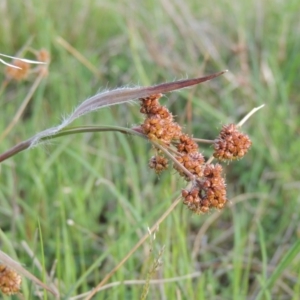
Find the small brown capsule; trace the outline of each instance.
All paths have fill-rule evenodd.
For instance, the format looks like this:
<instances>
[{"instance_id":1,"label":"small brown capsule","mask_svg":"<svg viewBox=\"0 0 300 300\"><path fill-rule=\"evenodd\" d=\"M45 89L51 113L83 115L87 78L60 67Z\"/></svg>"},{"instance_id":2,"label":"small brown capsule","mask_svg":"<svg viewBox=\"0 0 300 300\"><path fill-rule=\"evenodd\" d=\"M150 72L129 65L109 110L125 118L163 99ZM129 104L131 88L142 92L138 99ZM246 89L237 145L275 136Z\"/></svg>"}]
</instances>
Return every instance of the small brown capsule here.
<instances>
[{"instance_id":1,"label":"small brown capsule","mask_svg":"<svg viewBox=\"0 0 300 300\"><path fill-rule=\"evenodd\" d=\"M182 198L183 196L184 198L188 196L189 194L189 192L187 190L183 189L181 193L182 194Z\"/></svg>"},{"instance_id":2,"label":"small brown capsule","mask_svg":"<svg viewBox=\"0 0 300 300\"><path fill-rule=\"evenodd\" d=\"M151 140L155 140L156 138L156 137L153 133L149 133L148 136L149 139Z\"/></svg>"},{"instance_id":3,"label":"small brown capsule","mask_svg":"<svg viewBox=\"0 0 300 300\"><path fill-rule=\"evenodd\" d=\"M185 197L186 201L191 202L193 202L193 197L190 195L189 195Z\"/></svg>"},{"instance_id":4,"label":"small brown capsule","mask_svg":"<svg viewBox=\"0 0 300 300\"><path fill-rule=\"evenodd\" d=\"M206 213L209 211L209 207L204 206L203 205L200 209L201 212Z\"/></svg>"},{"instance_id":5,"label":"small brown capsule","mask_svg":"<svg viewBox=\"0 0 300 300\"><path fill-rule=\"evenodd\" d=\"M190 191L190 195L192 195L195 199L197 197L199 193L199 189L195 188Z\"/></svg>"}]
</instances>

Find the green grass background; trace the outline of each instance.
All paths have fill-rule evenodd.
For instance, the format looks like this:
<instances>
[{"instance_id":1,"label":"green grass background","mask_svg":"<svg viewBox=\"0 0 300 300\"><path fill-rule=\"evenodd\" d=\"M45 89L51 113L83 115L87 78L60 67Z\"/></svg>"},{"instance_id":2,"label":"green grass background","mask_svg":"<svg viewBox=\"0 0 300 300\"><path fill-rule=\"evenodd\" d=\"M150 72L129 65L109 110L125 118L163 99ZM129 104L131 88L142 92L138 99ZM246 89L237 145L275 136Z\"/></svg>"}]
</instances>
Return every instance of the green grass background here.
<instances>
[{"instance_id":1,"label":"green grass background","mask_svg":"<svg viewBox=\"0 0 300 300\"><path fill-rule=\"evenodd\" d=\"M146 279L148 270L163 246L162 265L152 279L169 279L200 272L198 277L150 286L148 299L300 299L299 213L300 165L300 120L299 116L300 36L300 1L246 1L230 0L210 1L184 0L80 1L35 0L27 1L1 1L0 52L13 55L33 36L31 46L36 49L47 48L52 58L48 76L37 90L24 116L0 145L1 152L42 130L56 125L83 100L102 90L123 86L147 85L203 75L226 69L231 71L222 77L196 87L167 95L164 101L188 133L200 138L214 139L223 123L237 122L254 107L265 104L264 108L252 117L242 129L252 138L253 147L244 159L225 166L229 204L223 211L196 216L179 205L161 225L152 244L148 241L115 273L110 282ZM97 133L61 138L17 155L0 165L0 248L41 279L54 270L52 281L61 292L61 299L67 299L90 290L117 264L170 205L185 183L172 170L158 177L146 167L152 154L150 144L136 137L127 137L117 133ZM142 122L138 105L127 104L97 111L76 121L76 125L91 124L129 126ZM0 132L4 131L30 88L32 80L10 84L0 98ZM140 299L143 286L122 284L98 293L93 299ZM64 38L99 70L98 77L57 42L58 35ZM25 299L52 299L52 295L35 295L36 287L24 278L22 290ZM42 265L41 272L26 250L25 243ZM3 82L5 67L0 65L0 77ZM203 146L203 153L208 156L212 149Z\"/></svg>"}]
</instances>

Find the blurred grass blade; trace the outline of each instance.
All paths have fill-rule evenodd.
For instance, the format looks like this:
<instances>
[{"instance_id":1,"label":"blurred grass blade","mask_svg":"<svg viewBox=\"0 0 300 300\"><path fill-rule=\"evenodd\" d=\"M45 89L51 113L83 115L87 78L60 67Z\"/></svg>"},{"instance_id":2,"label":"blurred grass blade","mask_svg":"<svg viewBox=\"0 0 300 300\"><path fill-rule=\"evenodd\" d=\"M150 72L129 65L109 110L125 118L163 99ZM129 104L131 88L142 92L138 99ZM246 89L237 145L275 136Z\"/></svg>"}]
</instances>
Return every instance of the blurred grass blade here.
<instances>
[{"instance_id":1,"label":"blurred grass blade","mask_svg":"<svg viewBox=\"0 0 300 300\"><path fill-rule=\"evenodd\" d=\"M266 290L271 290L278 279L282 274L283 272L289 265L298 254L299 254L300 250L300 238L290 249L283 258L282 258L280 262L277 266L272 273L270 277L267 281L265 287L261 290L256 299L257 300L263 299L262 298Z\"/></svg>"},{"instance_id":2,"label":"blurred grass blade","mask_svg":"<svg viewBox=\"0 0 300 300\"><path fill-rule=\"evenodd\" d=\"M24 58L20 58L12 56L7 55L0 53L0 56L12 59L21 61L26 62L30 64L47 64L46 62L42 62L33 60L26 59ZM0 60L1 62L6 65L16 68L20 69L20 67L15 66L11 64L9 64L3 60L1 58Z\"/></svg>"},{"instance_id":3,"label":"blurred grass blade","mask_svg":"<svg viewBox=\"0 0 300 300\"><path fill-rule=\"evenodd\" d=\"M57 296L57 294L48 286L42 282L28 271L24 268L17 262L11 258L6 254L0 250L0 261L5 265L10 268L14 270L21 275L28 278L30 280L48 291L54 295Z\"/></svg>"},{"instance_id":4,"label":"blurred grass blade","mask_svg":"<svg viewBox=\"0 0 300 300\"><path fill-rule=\"evenodd\" d=\"M265 240L264 232L260 222L257 222L259 237L259 241L261 253L262 261L262 273L259 279L259 281L261 285L264 290L264 295L268 300L270 297L270 291L266 288L267 286L267 266L268 262L267 255L267 250Z\"/></svg>"}]
</instances>

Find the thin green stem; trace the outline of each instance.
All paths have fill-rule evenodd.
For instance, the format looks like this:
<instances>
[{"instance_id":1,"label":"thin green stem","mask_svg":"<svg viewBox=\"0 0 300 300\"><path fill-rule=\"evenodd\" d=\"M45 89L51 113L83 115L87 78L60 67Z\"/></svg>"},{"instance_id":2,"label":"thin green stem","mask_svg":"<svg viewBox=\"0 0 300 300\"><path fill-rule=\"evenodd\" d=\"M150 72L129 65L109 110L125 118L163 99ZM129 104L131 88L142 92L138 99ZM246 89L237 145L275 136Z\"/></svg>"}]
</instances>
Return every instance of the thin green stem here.
<instances>
[{"instance_id":1,"label":"thin green stem","mask_svg":"<svg viewBox=\"0 0 300 300\"><path fill-rule=\"evenodd\" d=\"M65 129L52 136L46 137L40 140L45 141L59 137L80 133L95 132L102 132L113 131L122 133L127 134L136 135L141 137L146 138L146 136L140 132L137 131L132 129L123 127L115 126L92 126L87 125L87 126L74 127Z\"/></svg>"},{"instance_id":2,"label":"thin green stem","mask_svg":"<svg viewBox=\"0 0 300 300\"><path fill-rule=\"evenodd\" d=\"M64 136L80 133L94 132L98 132L115 131L120 132L124 134L127 134L136 135L143 138L148 138L143 134L135 130L128 128L113 126L83 126L79 127L67 128L59 132L49 136L41 138L40 140L41 142ZM25 150L31 147L34 139L34 137L31 138L16 145L0 155L0 162L1 162L15 155L20 152Z\"/></svg>"}]
</instances>

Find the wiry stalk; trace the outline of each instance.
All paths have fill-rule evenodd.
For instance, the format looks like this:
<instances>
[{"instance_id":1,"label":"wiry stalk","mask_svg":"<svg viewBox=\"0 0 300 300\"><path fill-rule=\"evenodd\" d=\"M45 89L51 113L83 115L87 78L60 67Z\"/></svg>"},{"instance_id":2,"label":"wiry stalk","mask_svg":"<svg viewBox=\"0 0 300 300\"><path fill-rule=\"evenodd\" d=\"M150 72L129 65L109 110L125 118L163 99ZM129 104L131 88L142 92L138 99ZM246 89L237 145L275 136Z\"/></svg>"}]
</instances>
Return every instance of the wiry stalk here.
<instances>
[{"instance_id":1,"label":"wiry stalk","mask_svg":"<svg viewBox=\"0 0 300 300\"><path fill-rule=\"evenodd\" d=\"M114 126L83 126L79 127L76 127L63 129L63 130L50 136L41 138L40 142L52 140L51 139L74 134L92 132L99 132L114 131L129 134L135 135L146 138L142 133L136 131L129 128L120 127ZM0 156L0 162L1 162L9 158L22 151L27 149L31 147L32 141L34 137L32 138L22 142L13 147L2 154Z\"/></svg>"}]
</instances>

